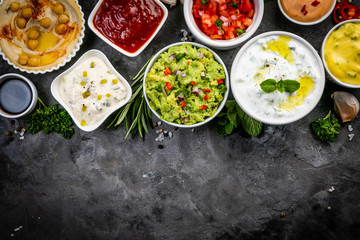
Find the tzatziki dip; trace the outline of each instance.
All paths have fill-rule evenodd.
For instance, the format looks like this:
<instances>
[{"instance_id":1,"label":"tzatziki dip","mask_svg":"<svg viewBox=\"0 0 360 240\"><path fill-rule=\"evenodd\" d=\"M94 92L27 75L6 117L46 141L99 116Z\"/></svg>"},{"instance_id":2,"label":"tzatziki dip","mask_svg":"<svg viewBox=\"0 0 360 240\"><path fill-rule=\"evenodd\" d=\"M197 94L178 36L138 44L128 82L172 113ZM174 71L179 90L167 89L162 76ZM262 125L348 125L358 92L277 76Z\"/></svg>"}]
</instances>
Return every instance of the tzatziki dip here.
<instances>
[{"instance_id":1,"label":"tzatziki dip","mask_svg":"<svg viewBox=\"0 0 360 240\"><path fill-rule=\"evenodd\" d=\"M81 62L73 69L62 77L59 87L60 96L76 118L80 123L81 126L89 126L97 123L103 119L108 114L116 109L126 101L126 98L129 93L127 89L121 80L117 76L106 64L103 59L95 56L88 58Z\"/></svg>"},{"instance_id":2,"label":"tzatziki dip","mask_svg":"<svg viewBox=\"0 0 360 240\"><path fill-rule=\"evenodd\" d=\"M265 37L258 37L244 46L236 57L232 69L232 90L235 98L242 109L252 117L262 122L270 124L283 124L295 121L304 116L312 110L320 99L324 86L324 71L319 57L309 44L304 44L305 40L300 41L295 35L265 34L261 34ZM284 80L294 80L300 83L299 89L293 93L283 92L276 90L270 93L265 93L259 84L268 79L273 79L277 81Z\"/></svg>"}]
</instances>

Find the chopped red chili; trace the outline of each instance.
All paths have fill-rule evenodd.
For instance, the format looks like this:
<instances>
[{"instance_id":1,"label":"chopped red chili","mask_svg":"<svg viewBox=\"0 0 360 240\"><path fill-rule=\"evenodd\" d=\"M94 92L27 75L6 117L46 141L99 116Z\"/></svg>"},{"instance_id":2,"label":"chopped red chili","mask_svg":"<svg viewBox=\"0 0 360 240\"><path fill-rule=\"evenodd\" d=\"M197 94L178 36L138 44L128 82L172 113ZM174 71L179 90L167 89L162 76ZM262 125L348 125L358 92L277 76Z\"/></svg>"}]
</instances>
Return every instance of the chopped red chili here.
<instances>
[{"instance_id":1,"label":"chopped red chili","mask_svg":"<svg viewBox=\"0 0 360 240\"><path fill-rule=\"evenodd\" d=\"M197 84L193 81L191 81L191 85L195 86L193 85Z\"/></svg>"},{"instance_id":2,"label":"chopped red chili","mask_svg":"<svg viewBox=\"0 0 360 240\"><path fill-rule=\"evenodd\" d=\"M205 102L206 101L211 97L209 95L205 95L204 98Z\"/></svg>"},{"instance_id":3,"label":"chopped red chili","mask_svg":"<svg viewBox=\"0 0 360 240\"><path fill-rule=\"evenodd\" d=\"M360 8L349 4L347 1L344 1L339 3L335 6L333 14L333 18L336 23L339 23L346 20L352 19L356 19L360 18Z\"/></svg>"},{"instance_id":4,"label":"chopped red chili","mask_svg":"<svg viewBox=\"0 0 360 240\"><path fill-rule=\"evenodd\" d=\"M316 0L312 2L311 5L315 7L320 4L320 2Z\"/></svg>"},{"instance_id":5,"label":"chopped red chili","mask_svg":"<svg viewBox=\"0 0 360 240\"><path fill-rule=\"evenodd\" d=\"M171 74L171 71L167 66L164 72L164 76L165 75Z\"/></svg>"},{"instance_id":6,"label":"chopped red chili","mask_svg":"<svg viewBox=\"0 0 360 240\"><path fill-rule=\"evenodd\" d=\"M187 61L187 65L191 64L189 63L191 62Z\"/></svg>"},{"instance_id":7,"label":"chopped red chili","mask_svg":"<svg viewBox=\"0 0 360 240\"><path fill-rule=\"evenodd\" d=\"M182 101L180 106L183 107L187 106L185 105L187 104L183 101Z\"/></svg>"},{"instance_id":8,"label":"chopped red chili","mask_svg":"<svg viewBox=\"0 0 360 240\"><path fill-rule=\"evenodd\" d=\"M208 93L212 92L211 91L209 88L205 88L204 91Z\"/></svg>"},{"instance_id":9,"label":"chopped red chili","mask_svg":"<svg viewBox=\"0 0 360 240\"><path fill-rule=\"evenodd\" d=\"M221 79L217 79L217 83L220 85L221 84L223 84L223 80Z\"/></svg>"},{"instance_id":10,"label":"chopped red chili","mask_svg":"<svg viewBox=\"0 0 360 240\"><path fill-rule=\"evenodd\" d=\"M166 86L168 90L170 90L174 87L168 82L166 82Z\"/></svg>"},{"instance_id":11,"label":"chopped red chili","mask_svg":"<svg viewBox=\"0 0 360 240\"><path fill-rule=\"evenodd\" d=\"M308 14L306 13L308 13L306 9L306 5L302 5L304 6L302 7L301 12L302 12L304 16Z\"/></svg>"}]
</instances>

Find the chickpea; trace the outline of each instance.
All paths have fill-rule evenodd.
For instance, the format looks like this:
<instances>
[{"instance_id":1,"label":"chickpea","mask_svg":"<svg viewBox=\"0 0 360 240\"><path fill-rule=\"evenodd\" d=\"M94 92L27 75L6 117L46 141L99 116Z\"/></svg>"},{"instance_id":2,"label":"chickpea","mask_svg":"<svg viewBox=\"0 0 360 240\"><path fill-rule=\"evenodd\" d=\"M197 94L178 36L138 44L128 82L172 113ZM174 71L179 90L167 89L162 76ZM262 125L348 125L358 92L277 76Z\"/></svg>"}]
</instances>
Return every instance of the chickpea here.
<instances>
[{"instance_id":1,"label":"chickpea","mask_svg":"<svg viewBox=\"0 0 360 240\"><path fill-rule=\"evenodd\" d=\"M38 40L35 40L31 39L29 40L28 41L28 45L29 49L33 50L37 48L38 44Z\"/></svg>"},{"instance_id":2,"label":"chickpea","mask_svg":"<svg viewBox=\"0 0 360 240\"><path fill-rule=\"evenodd\" d=\"M20 8L20 3L16 2L13 2L10 4L10 8L12 12L17 12Z\"/></svg>"},{"instance_id":3,"label":"chickpea","mask_svg":"<svg viewBox=\"0 0 360 240\"><path fill-rule=\"evenodd\" d=\"M27 64L29 59L28 55L22 54L23 55L19 55L19 59L18 60L19 64L24 65L26 65Z\"/></svg>"},{"instance_id":4,"label":"chickpea","mask_svg":"<svg viewBox=\"0 0 360 240\"><path fill-rule=\"evenodd\" d=\"M62 4L59 3L55 4L55 5L53 9L54 12L59 15L64 13L64 8Z\"/></svg>"},{"instance_id":5,"label":"chickpea","mask_svg":"<svg viewBox=\"0 0 360 240\"><path fill-rule=\"evenodd\" d=\"M28 65L32 67L35 67L39 65L40 63L40 59L37 57L31 57L28 62Z\"/></svg>"},{"instance_id":6,"label":"chickpea","mask_svg":"<svg viewBox=\"0 0 360 240\"><path fill-rule=\"evenodd\" d=\"M62 14L60 15L59 15L58 19L58 23L63 24L68 23L69 22L69 18L66 14Z\"/></svg>"},{"instance_id":7,"label":"chickpea","mask_svg":"<svg viewBox=\"0 0 360 240\"><path fill-rule=\"evenodd\" d=\"M33 29L29 31L28 37L31 39L35 40L39 38L40 34L40 33L37 29Z\"/></svg>"},{"instance_id":8,"label":"chickpea","mask_svg":"<svg viewBox=\"0 0 360 240\"><path fill-rule=\"evenodd\" d=\"M26 22L25 18L19 17L16 19L17 26L21 29L25 28L26 24Z\"/></svg>"},{"instance_id":9,"label":"chickpea","mask_svg":"<svg viewBox=\"0 0 360 240\"><path fill-rule=\"evenodd\" d=\"M49 27L51 23L50 18L46 17L44 19L43 17L40 21L40 25L45 28L49 28Z\"/></svg>"},{"instance_id":10,"label":"chickpea","mask_svg":"<svg viewBox=\"0 0 360 240\"><path fill-rule=\"evenodd\" d=\"M57 25L55 29L56 33L61 35L62 34L63 34L67 31L68 27L66 24L61 24Z\"/></svg>"},{"instance_id":11,"label":"chickpea","mask_svg":"<svg viewBox=\"0 0 360 240\"><path fill-rule=\"evenodd\" d=\"M24 18L29 19L32 15L33 14L33 10L31 8L27 7L23 9L21 13L21 14Z\"/></svg>"}]
</instances>

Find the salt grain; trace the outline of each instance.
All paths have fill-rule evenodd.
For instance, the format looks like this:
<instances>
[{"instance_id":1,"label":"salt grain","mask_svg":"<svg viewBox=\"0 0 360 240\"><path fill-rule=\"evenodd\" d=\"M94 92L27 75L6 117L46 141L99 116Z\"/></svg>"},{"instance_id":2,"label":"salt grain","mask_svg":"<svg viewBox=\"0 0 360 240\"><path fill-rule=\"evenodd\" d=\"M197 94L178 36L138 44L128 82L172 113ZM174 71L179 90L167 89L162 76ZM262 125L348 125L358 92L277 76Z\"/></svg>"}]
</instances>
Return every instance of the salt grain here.
<instances>
[{"instance_id":1,"label":"salt grain","mask_svg":"<svg viewBox=\"0 0 360 240\"><path fill-rule=\"evenodd\" d=\"M353 131L353 129L352 125L348 125L348 130L349 132Z\"/></svg>"},{"instance_id":2,"label":"salt grain","mask_svg":"<svg viewBox=\"0 0 360 240\"><path fill-rule=\"evenodd\" d=\"M356 134L348 134L349 140L349 141L353 141L352 140L355 135Z\"/></svg>"},{"instance_id":3,"label":"salt grain","mask_svg":"<svg viewBox=\"0 0 360 240\"><path fill-rule=\"evenodd\" d=\"M160 121L156 123L158 124L159 127L162 123L161 121Z\"/></svg>"},{"instance_id":4,"label":"salt grain","mask_svg":"<svg viewBox=\"0 0 360 240\"><path fill-rule=\"evenodd\" d=\"M332 192L336 190L335 189L332 185L328 190L328 192Z\"/></svg>"},{"instance_id":5,"label":"salt grain","mask_svg":"<svg viewBox=\"0 0 360 240\"><path fill-rule=\"evenodd\" d=\"M170 132L168 133L169 137L173 137L173 136L172 132Z\"/></svg>"},{"instance_id":6,"label":"salt grain","mask_svg":"<svg viewBox=\"0 0 360 240\"><path fill-rule=\"evenodd\" d=\"M18 139L23 140L24 138L24 136L22 136Z\"/></svg>"}]
</instances>

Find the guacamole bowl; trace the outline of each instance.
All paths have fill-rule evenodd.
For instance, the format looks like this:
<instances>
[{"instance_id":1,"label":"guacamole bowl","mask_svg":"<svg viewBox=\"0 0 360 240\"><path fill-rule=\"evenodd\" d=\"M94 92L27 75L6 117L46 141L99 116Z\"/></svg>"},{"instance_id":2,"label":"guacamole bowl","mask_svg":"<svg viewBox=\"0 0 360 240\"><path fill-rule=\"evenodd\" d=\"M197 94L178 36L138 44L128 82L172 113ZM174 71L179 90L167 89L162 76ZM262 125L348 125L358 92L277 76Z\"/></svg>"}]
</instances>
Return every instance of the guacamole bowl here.
<instances>
[{"instance_id":1,"label":"guacamole bowl","mask_svg":"<svg viewBox=\"0 0 360 240\"><path fill-rule=\"evenodd\" d=\"M145 71L143 85L145 99L152 112L159 118L170 125L182 128L191 128L203 125L215 118L220 112L224 106L229 94L229 76L225 65L217 54L203 45L196 43L188 43L180 42L169 45L158 52L151 60Z\"/></svg>"}]
</instances>

